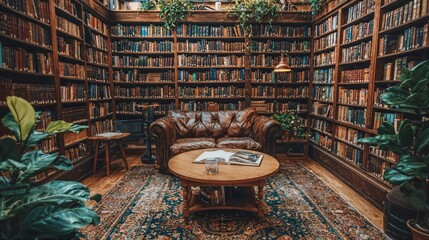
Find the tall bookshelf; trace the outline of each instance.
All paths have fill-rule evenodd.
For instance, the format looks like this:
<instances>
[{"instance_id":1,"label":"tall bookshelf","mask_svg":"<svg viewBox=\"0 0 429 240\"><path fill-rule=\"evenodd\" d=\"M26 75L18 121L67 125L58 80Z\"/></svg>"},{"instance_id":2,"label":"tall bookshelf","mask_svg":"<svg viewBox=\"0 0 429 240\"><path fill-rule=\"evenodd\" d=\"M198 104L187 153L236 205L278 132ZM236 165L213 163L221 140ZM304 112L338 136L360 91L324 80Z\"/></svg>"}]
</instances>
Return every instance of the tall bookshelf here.
<instances>
[{"instance_id":1,"label":"tall bookshelf","mask_svg":"<svg viewBox=\"0 0 429 240\"><path fill-rule=\"evenodd\" d=\"M372 1L363 0L359 1L333 1L331 9L315 20L315 30L320 25L327 23L332 16L338 16L338 29L330 29L338 36L336 45L333 49L335 58L332 75L334 81L332 103L329 108L329 113L321 116L313 113L311 121L312 137L310 147L310 156L322 163L347 183L359 191L378 207L382 208L385 196L391 185L384 181L382 177L385 169L398 161L393 154L373 147L357 144L357 139L376 135L377 129L383 121L388 121L398 125L403 118L401 114L389 109L381 103L379 97L388 86L398 83L397 79L401 68L409 68L421 61L428 58L428 24L429 16L427 8L427 1L422 0L398 1L380 0ZM319 80L316 73L313 79L313 85L317 87ZM315 46L314 55L324 50ZM313 107L320 105L314 98ZM313 37L317 41L317 31ZM319 68L315 62L314 69ZM418 120L417 117L407 116Z\"/></svg>"}]
</instances>

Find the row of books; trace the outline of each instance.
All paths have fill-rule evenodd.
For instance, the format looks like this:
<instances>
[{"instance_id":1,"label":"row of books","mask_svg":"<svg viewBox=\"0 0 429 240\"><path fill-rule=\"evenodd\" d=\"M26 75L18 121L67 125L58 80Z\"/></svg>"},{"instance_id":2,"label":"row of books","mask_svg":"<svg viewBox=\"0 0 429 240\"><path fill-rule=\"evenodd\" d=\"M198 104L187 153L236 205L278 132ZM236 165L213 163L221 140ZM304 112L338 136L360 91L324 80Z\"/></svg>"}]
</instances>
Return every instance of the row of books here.
<instances>
[{"instance_id":1,"label":"row of books","mask_svg":"<svg viewBox=\"0 0 429 240\"><path fill-rule=\"evenodd\" d=\"M334 30L338 28L338 14L334 14L326 19L326 20L319 24L316 24L314 27L314 32L315 37L318 37L326 33Z\"/></svg>"},{"instance_id":2,"label":"row of books","mask_svg":"<svg viewBox=\"0 0 429 240\"><path fill-rule=\"evenodd\" d=\"M178 82L205 82L209 81L228 82L243 82L245 78L245 69L210 69L206 70L197 72L195 71L181 70L178 71Z\"/></svg>"},{"instance_id":3,"label":"row of books","mask_svg":"<svg viewBox=\"0 0 429 240\"><path fill-rule=\"evenodd\" d=\"M66 19L59 16L56 16L57 24L57 29L58 29L74 36L78 38L82 38L81 30L79 26L77 24L73 23Z\"/></svg>"},{"instance_id":4,"label":"row of books","mask_svg":"<svg viewBox=\"0 0 429 240\"><path fill-rule=\"evenodd\" d=\"M357 149L351 146L341 142L335 141L333 145L333 152L337 155L350 161L357 165L362 165L362 161L363 151L359 149Z\"/></svg>"},{"instance_id":5,"label":"row of books","mask_svg":"<svg viewBox=\"0 0 429 240\"><path fill-rule=\"evenodd\" d=\"M6 105L6 96L17 96L25 99L32 104L43 104L52 103L56 102L55 92L55 86L52 84L37 84L19 83L13 82L13 80L6 78L0 78L0 105Z\"/></svg>"},{"instance_id":6,"label":"row of books","mask_svg":"<svg viewBox=\"0 0 429 240\"><path fill-rule=\"evenodd\" d=\"M274 106L273 107L269 109L272 110L269 112L273 112L274 108L277 112L293 112L304 113L308 111L308 104L306 103L302 103L290 101L284 103L280 102L272 103L266 103ZM267 112L266 110L265 114Z\"/></svg>"},{"instance_id":7,"label":"row of books","mask_svg":"<svg viewBox=\"0 0 429 240\"><path fill-rule=\"evenodd\" d=\"M272 40L260 41L252 40L250 47L251 51L262 52L286 52L284 51L291 52L309 52L310 50L310 41L280 41Z\"/></svg>"},{"instance_id":8,"label":"row of books","mask_svg":"<svg viewBox=\"0 0 429 240\"><path fill-rule=\"evenodd\" d=\"M97 121L90 124L89 129L88 129L91 136L106 132L110 132L114 131L114 125L112 119L108 119L101 121Z\"/></svg>"},{"instance_id":9,"label":"row of books","mask_svg":"<svg viewBox=\"0 0 429 240\"><path fill-rule=\"evenodd\" d=\"M30 52L23 48L17 47L15 48L4 46L2 42L0 42L0 68L9 69L24 72L36 73L45 74L52 74L52 65L53 61L52 57L52 53L34 52Z\"/></svg>"},{"instance_id":10,"label":"row of books","mask_svg":"<svg viewBox=\"0 0 429 240\"><path fill-rule=\"evenodd\" d=\"M131 101L126 100L128 101L124 102L116 102L116 110L115 108L116 113L123 114L143 114L143 110L140 109L142 108L138 108L137 105L141 104L141 102ZM174 110L175 108L174 102L170 102L172 103L162 103L156 108L154 113L157 114L165 114L170 110ZM151 104L153 103L149 103L147 104Z\"/></svg>"},{"instance_id":11,"label":"row of books","mask_svg":"<svg viewBox=\"0 0 429 240\"><path fill-rule=\"evenodd\" d=\"M425 15L429 12L428 6L429 7L427 0L411 0L405 4L391 11L387 12L382 16L381 25L381 29L384 30L390 29L395 27L409 22L419 18Z\"/></svg>"},{"instance_id":12,"label":"row of books","mask_svg":"<svg viewBox=\"0 0 429 240\"><path fill-rule=\"evenodd\" d=\"M380 97L384 92L385 94L386 88L375 88L374 93L374 106L379 107L388 108L388 105L381 101Z\"/></svg>"},{"instance_id":13,"label":"row of books","mask_svg":"<svg viewBox=\"0 0 429 240\"><path fill-rule=\"evenodd\" d=\"M393 165L385 161L383 161L378 158L371 156L370 156L368 160L366 171L376 177L383 181L384 183L389 184L388 182L383 179L384 173L384 171L392 166Z\"/></svg>"},{"instance_id":14,"label":"row of books","mask_svg":"<svg viewBox=\"0 0 429 240\"><path fill-rule=\"evenodd\" d=\"M401 57L394 59L392 62L388 62L384 64L382 81L391 81L397 80L399 76L401 73L402 69L409 69L413 68L416 64L416 61L411 58L406 56L407 57Z\"/></svg>"},{"instance_id":15,"label":"row of books","mask_svg":"<svg viewBox=\"0 0 429 240\"><path fill-rule=\"evenodd\" d=\"M316 100L327 101L333 101L333 86L315 86L313 89L312 94L312 98Z\"/></svg>"},{"instance_id":16,"label":"row of books","mask_svg":"<svg viewBox=\"0 0 429 240\"><path fill-rule=\"evenodd\" d=\"M359 68L361 69L345 70L341 71L341 75L340 82L343 83L352 83L369 82L370 78L370 68Z\"/></svg>"},{"instance_id":17,"label":"row of books","mask_svg":"<svg viewBox=\"0 0 429 240\"><path fill-rule=\"evenodd\" d=\"M78 11L79 7L77 5L76 7L76 2L71 0L55 0L55 6L69 13L74 16L78 17Z\"/></svg>"},{"instance_id":18,"label":"row of books","mask_svg":"<svg viewBox=\"0 0 429 240\"><path fill-rule=\"evenodd\" d=\"M141 40L141 41L125 39L120 39L122 40L116 40L112 41L111 45L112 47L112 51L117 52L142 52L140 53L147 52L151 53L156 52L173 52L174 48L174 44L173 41L169 40L152 41L150 40Z\"/></svg>"},{"instance_id":19,"label":"row of books","mask_svg":"<svg viewBox=\"0 0 429 240\"><path fill-rule=\"evenodd\" d=\"M172 57L156 57L144 55L139 55L141 56L112 56L112 63L114 67L167 67L174 67L174 58Z\"/></svg>"},{"instance_id":20,"label":"row of books","mask_svg":"<svg viewBox=\"0 0 429 240\"><path fill-rule=\"evenodd\" d=\"M143 25L124 25L119 23L111 26L111 33L112 37L118 36L119 37L133 36L146 37L171 37L173 36L171 28L170 30L165 29L162 25L153 24Z\"/></svg>"},{"instance_id":21,"label":"row of books","mask_svg":"<svg viewBox=\"0 0 429 240\"><path fill-rule=\"evenodd\" d=\"M314 51L319 51L328 48L333 47L337 45L337 34L338 33L334 32L330 34L321 38L318 38L314 40L314 42L313 47Z\"/></svg>"},{"instance_id":22,"label":"row of books","mask_svg":"<svg viewBox=\"0 0 429 240\"><path fill-rule=\"evenodd\" d=\"M132 83L155 82L174 82L174 71L172 70L167 70L160 73L154 72L147 73L140 69L127 70L125 69L119 69L121 70L117 70L113 71L113 82Z\"/></svg>"},{"instance_id":23,"label":"row of books","mask_svg":"<svg viewBox=\"0 0 429 240\"><path fill-rule=\"evenodd\" d=\"M254 82L268 82L275 83L273 82L282 83L304 83L309 82L309 70L300 71L284 72L280 72L278 73L270 71L269 72L259 69L255 69L257 70L252 70L250 74L253 83Z\"/></svg>"},{"instance_id":24,"label":"row of books","mask_svg":"<svg viewBox=\"0 0 429 240\"><path fill-rule=\"evenodd\" d=\"M393 125L396 130L398 130L400 124L403 119L403 115L399 113L392 113L378 112L374 112L374 120L373 127L374 129L378 129L381 125L384 122L388 122Z\"/></svg>"},{"instance_id":25,"label":"row of books","mask_svg":"<svg viewBox=\"0 0 429 240\"><path fill-rule=\"evenodd\" d=\"M58 69L59 67L59 72L60 76L65 77L71 77L81 79L85 79L85 66L83 65L71 63L64 62L60 61L59 64Z\"/></svg>"},{"instance_id":26,"label":"row of books","mask_svg":"<svg viewBox=\"0 0 429 240\"><path fill-rule=\"evenodd\" d=\"M278 56L271 56L264 54L259 54L257 55L252 55L250 58L252 67L273 67L279 63L280 61L280 57ZM284 57L288 60L287 61L291 67L308 67L310 64L310 57L308 56L295 56L293 57L288 55L288 56Z\"/></svg>"},{"instance_id":27,"label":"row of books","mask_svg":"<svg viewBox=\"0 0 429 240\"><path fill-rule=\"evenodd\" d=\"M70 159L73 164L77 162L83 158L89 155L89 150L86 143L80 143L78 146L65 149L65 156Z\"/></svg>"},{"instance_id":28,"label":"row of books","mask_svg":"<svg viewBox=\"0 0 429 240\"><path fill-rule=\"evenodd\" d=\"M347 106L338 106L338 113L337 111L338 120L344 122L352 124L358 126L365 127L366 113L366 109L363 110Z\"/></svg>"},{"instance_id":29,"label":"row of books","mask_svg":"<svg viewBox=\"0 0 429 240\"><path fill-rule=\"evenodd\" d=\"M223 103L209 102L193 101L185 102L181 101L180 104L180 110L185 111L217 111L236 110L240 110L245 108L245 102L243 101L235 101L232 103Z\"/></svg>"},{"instance_id":30,"label":"row of books","mask_svg":"<svg viewBox=\"0 0 429 240\"><path fill-rule=\"evenodd\" d=\"M356 45L341 49L342 53L341 57L342 55L341 63L349 63L357 61L369 60L371 56L372 45L372 41L367 41L369 42L363 42L358 45Z\"/></svg>"},{"instance_id":31,"label":"row of books","mask_svg":"<svg viewBox=\"0 0 429 240\"><path fill-rule=\"evenodd\" d=\"M72 132L68 132L63 134L64 138L64 144L67 148L67 146L84 140L87 139L88 134L87 129L83 129L81 132L77 133Z\"/></svg>"},{"instance_id":32,"label":"row of books","mask_svg":"<svg viewBox=\"0 0 429 240\"><path fill-rule=\"evenodd\" d=\"M331 122L316 118L312 118L311 121L311 128L316 129L328 135L331 135L333 128L332 122Z\"/></svg>"},{"instance_id":33,"label":"row of books","mask_svg":"<svg viewBox=\"0 0 429 240\"><path fill-rule=\"evenodd\" d=\"M375 0L363 0L349 7L347 11L346 19L346 23L348 23L360 18L374 11L375 5Z\"/></svg>"},{"instance_id":34,"label":"row of books","mask_svg":"<svg viewBox=\"0 0 429 240\"><path fill-rule=\"evenodd\" d=\"M66 38L59 36L57 37L58 47L58 52L61 54L65 55L82 60L83 58L83 54L84 46L83 42L75 40L75 39Z\"/></svg>"},{"instance_id":35,"label":"row of books","mask_svg":"<svg viewBox=\"0 0 429 240\"><path fill-rule=\"evenodd\" d=\"M208 98L217 97L244 97L244 88L235 86L231 86L203 87L180 87L179 85L178 91L179 97L185 97L189 98L198 97L210 97ZM174 93L174 88L173 91Z\"/></svg>"},{"instance_id":36,"label":"row of books","mask_svg":"<svg viewBox=\"0 0 429 240\"><path fill-rule=\"evenodd\" d=\"M216 41L207 41L206 39L202 39L195 42L187 40L184 42L178 42L177 45L177 50L180 52L244 52L245 50L244 43L242 42L227 42L218 40Z\"/></svg>"},{"instance_id":37,"label":"row of books","mask_svg":"<svg viewBox=\"0 0 429 240\"><path fill-rule=\"evenodd\" d=\"M333 117L332 104L323 103L319 102L317 100L313 102L312 109L312 114L324 117L331 118Z\"/></svg>"},{"instance_id":38,"label":"row of books","mask_svg":"<svg viewBox=\"0 0 429 240\"><path fill-rule=\"evenodd\" d=\"M128 87L130 88L115 86L114 91L115 98L164 98L162 97L169 98L174 98L175 94L175 90L174 86L166 86L144 87Z\"/></svg>"},{"instance_id":39,"label":"row of books","mask_svg":"<svg viewBox=\"0 0 429 240\"><path fill-rule=\"evenodd\" d=\"M355 89L344 88L340 87L339 90L338 97L337 101L341 103L348 104L363 106L366 106L368 101L368 90L367 88Z\"/></svg>"},{"instance_id":40,"label":"row of books","mask_svg":"<svg viewBox=\"0 0 429 240\"><path fill-rule=\"evenodd\" d=\"M38 125L36 127L36 131L40 131L41 132L45 131L47 127L51 122L53 120L52 117L52 112L48 110L49 111L44 111L40 112L40 121Z\"/></svg>"},{"instance_id":41,"label":"row of books","mask_svg":"<svg viewBox=\"0 0 429 240\"><path fill-rule=\"evenodd\" d=\"M180 54L177 61L179 67L244 67L244 62L245 58L243 56L231 55L222 56L216 55L190 55Z\"/></svg>"},{"instance_id":42,"label":"row of books","mask_svg":"<svg viewBox=\"0 0 429 240\"><path fill-rule=\"evenodd\" d=\"M58 151L58 148L56 136L53 136L53 135L46 138L37 145L37 149L41 150L46 153L50 153L53 152Z\"/></svg>"},{"instance_id":43,"label":"row of books","mask_svg":"<svg viewBox=\"0 0 429 240\"><path fill-rule=\"evenodd\" d=\"M94 16L94 15L87 11L86 10L84 16L85 24L88 26L106 35L108 31L108 27L106 23L105 23L100 19Z\"/></svg>"},{"instance_id":44,"label":"row of books","mask_svg":"<svg viewBox=\"0 0 429 240\"><path fill-rule=\"evenodd\" d=\"M106 37L96 33L87 28L85 30L85 42L93 47L94 47L107 51L107 39ZM112 42L113 44L113 41Z\"/></svg>"},{"instance_id":45,"label":"row of books","mask_svg":"<svg viewBox=\"0 0 429 240\"><path fill-rule=\"evenodd\" d=\"M400 33L396 34L387 34L383 36L383 37L379 39L379 54L380 56L393 53L405 51L412 49L423 47L428 45L428 39L429 23L427 23L421 27L414 27L414 26L404 30Z\"/></svg>"},{"instance_id":46,"label":"row of books","mask_svg":"<svg viewBox=\"0 0 429 240\"><path fill-rule=\"evenodd\" d=\"M102 68L90 65L87 65L86 68L86 75L88 79L89 80L93 81L108 82L108 69L104 68Z\"/></svg>"},{"instance_id":47,"label":"row of books","mask_svg":"<svg viewBox=\"0 0 429 240\"><path fill-rule=\"evenodd\" d=\"M112 103L108 102L90 102L88 103L89 109L89 113L90 119L107 116L107 115L112 114Z\"/></svg>"},{"instance_id":48,"label":"row of books","mask_svg":"<svg viewBox=\"0 0 429 240\"><path fill-rule=\"evenodd\" d=\"M243 37L244 33L239 25L225 26L197 25L199 24L181 24L176 27L177 36L182 37L180 36L187 37Z\"/></svg>"},{"instance_id":49,"label":"row of books","mask_svg":"<svg viewBox=\"0 0 429 240\"><path fill-rule=\"evenodd\" d=\"M88 48L87 51L87 61L91 63L103 65L107 65L108 64L107 59L108 59L107 55L109 55L105 52L94 48Z\"/></svg>"},{"instance_id":50,"label":"row of books","mask_svg":"<svg viewBox=\"0 0 429 240\"><path fill-rule=\"evenodd\" d=\"M394 163L397 163L399 160L399 156L390 151L388 151L382 150L377 147L371 146L370 149L370 153L381 158L385 159Z\"/></svg>"},{"instance_id":51,"label":"row of books","mask_svg":"<svg viewBox=\"0 0 429 240\"><path fill-rule=\"evenodd\" d=\"M70 84L72 85L64 86L60 86L61 100L63 102L82 101L86 101L85 88L85 84Z\"/></svg>"},{"instance_id":52,"label":"row of books","mask_svg":"<svg viewBox=\"0 0 429 240\"><path fill-rule=\"evenodd\" d=\"M38 0L29 0L25 1L13 0L15 1L7 0L0 0L0 4L1 3L11 8L28 16L39 20L46 23L50 23L50 16L49 3L48 1ZM31 4L26 4L29 2Z\"/></svg>"},{"instance_id":53,"label":"row of books","mask_svg":"<svg viewBox=\"0 0 429 240\"><path fill-rule=\"evenodd\" d=\"M66 107L62 108L62 116L63 120L70 123L84 121L87 119L87 110L86 106L77 106L73 107Z\"/></svg>"},{"instance_id":54,"label":"row of books","mask_svg":"<svg viewBox=\"0 0 429 240\"><path fill-rule=\"evenodd\" d=\"M335 81L335 76L334 78L335 70L334 68L328 68L326 69L316 69L314 70L313 79L313 83L329 83L333 84Z\"/></svg>"},{"instance_id":55,"label":"row of books","mask_svg":"<svg viewBox=\"0 0 429 240\"><path fill-rule=\"evenodd\" d=\"M362 144L357 143L357 140L365 137L365 133L361 131L351 128L350 128L343 126L340 125L336 126L334 134L339 139L347 142L355 146L362 147Z\"/></svg>"},{"instance_id":56,"label":"row of books","mask_svg":"<svg viewBox=\"0 0 429 240\"><path fill-rule=\"evenodd\" d=\"M89 84L88 87L88 98L92 100L97 99L110 99L111 97L110 86L103 85Z\"/></svg>"},{"instance_id":57,"label":"row of books","mask_svg":"<svg viewBox=\"0 0 429 240\"><path fill-rule=\"evenodd\" d=\"M352 25L348 27L343 30L343 43L346 43L358 40L364 38L373 34L374 21L372 18L371 20Z\"/></svg>"},{"instance_id":58,"label":"row of books","mask_svg":"<svg viewBox=\"0 0 429 240\"><path fill-rule=\"evenodd\" d=\"M297 98L308 97L309 95L309 87L307 86L298 86L300 87L296 87L290 88L292 87L282 88L276 88L275 90L276 94L275 96L279 98ZM253 93L253 89L252 87L252 91Z\"/></svg>"},{"instance_id":59,"label":"row of books","mask_svg":"<svg viewBox=\"0 0 429 240\"><path fill-rule=\"evenodd\" d=\"M317 145L322 147L328 150L328 151L332 151L333 141L331 137L327 136L324 135L318 132L313 132L311 136L310 137L311 140L317 144Z\"/></svg>"},{"instance_id":60,"label":"row of books","mask_svg":"<svg viewBox=\"0 0 429 240\"><path fill-rule=\"evenodd\" d=\"M336 62L336 51L328 51L330 52L325 52L320 54L316 54L314 57L314 65L317 66L321 66L335 64Z\"/></svg>"},{"instance_id":61,"label":"row of books","mask_svg":"<svg viewBox=\"0 0 429 240\"><path fill-rule=\"evenodd\" d=\"M11 37L19 39L24 41L33 43L50 48L52 46L51 41L51 34L50 30L37 23L24 19L15 15L4 12L0 16L0 33Z\"/></svg>"},{"instance_id":62,"label":"row of books","mask_svg":"<svg viewBox=\"0 0 429 240\"><path fill-rule=\"evenodd\" d=\"M261 24L252 24L251 32L253 37L310 37L311 35L311 27L307 25L303 26L290 26L271 24L273 25Z\"/></svg>"}]
</instances>

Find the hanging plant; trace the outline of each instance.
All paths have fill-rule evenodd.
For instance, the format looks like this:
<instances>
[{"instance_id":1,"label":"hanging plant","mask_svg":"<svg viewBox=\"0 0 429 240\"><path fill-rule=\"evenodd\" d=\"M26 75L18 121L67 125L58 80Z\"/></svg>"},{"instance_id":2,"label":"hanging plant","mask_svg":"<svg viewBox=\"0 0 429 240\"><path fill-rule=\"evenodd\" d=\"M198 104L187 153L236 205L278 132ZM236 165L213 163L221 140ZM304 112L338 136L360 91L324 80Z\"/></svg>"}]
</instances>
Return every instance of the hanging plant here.
<instances>
[{"instance_id":1,"label":"hanging plant","mask_svg":"<svg viewBox=\"0 0 429 240\"><path fill-rule=\"evenodd\" d=\"M250 38L251 36L251 30L252 22L256 22L261 23L264 21L268 23L270 27L272 23L279 15L280 7L278 0L249 0L245 1L241 0L233 0L234 7L227 14L232 17L237 17L240 26L246 36Z\"/></svg>"},{"instance_id":2,"label":"hanging plant","mask_svg":"<svg viewBox=\"0 0 429 240\"><path fill-rule=\"evenodd\" d=\"M312 12L313 16L314 15L318 12L327 4L328 0L308 0L310 4L310 8Z\"/></svg>"},{"instance_id":3,"label":"hanging plant","mask_svg":"<svg viewBox=\"0 0 429 240\"><path fill-rule=\"evenodd\" d=\"M145 1L141 1L140 6L140 10L155 10L156 8L156 4L155 0L143 0Z\"/></svg>"},{"instance_id":4,"label":"hanging plant","mask_svg":"<svg viewBox=\"0 0 429 240\"><path fill-rule=\"evenodd\" d=\"M163 24L166 29L173 29L177 26L178 22L182 21L184 19L185 15L186 14L190 15L195 8L193 4L188 0L157 0L157 4L160 10L160 14L159 15Z\"/></svg>"}]
</instances>

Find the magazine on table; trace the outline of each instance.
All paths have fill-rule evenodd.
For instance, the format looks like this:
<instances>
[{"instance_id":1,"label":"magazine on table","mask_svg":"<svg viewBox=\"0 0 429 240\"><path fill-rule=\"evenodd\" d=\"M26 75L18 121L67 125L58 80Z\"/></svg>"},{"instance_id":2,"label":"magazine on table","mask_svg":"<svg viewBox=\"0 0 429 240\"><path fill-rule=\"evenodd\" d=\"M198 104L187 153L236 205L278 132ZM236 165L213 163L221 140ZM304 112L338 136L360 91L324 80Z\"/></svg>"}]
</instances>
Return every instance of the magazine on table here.
<instances>
[{"instance_id":1,"label":"magazine on table","mask_svg":"<svg viewBox=\"0 0 429 240\"><path fill-rule=\"evenodd\" d=\"M193 163L204 163L205 159L213 158L217 158L219 163L239 165L255 166L259 166L263 158L263 155L247 151L241 150L243 151L231 152L230 152L222 150L216 150L214 151L206 151L204 152L193 161Z\"/></svg>"}]
</instances>

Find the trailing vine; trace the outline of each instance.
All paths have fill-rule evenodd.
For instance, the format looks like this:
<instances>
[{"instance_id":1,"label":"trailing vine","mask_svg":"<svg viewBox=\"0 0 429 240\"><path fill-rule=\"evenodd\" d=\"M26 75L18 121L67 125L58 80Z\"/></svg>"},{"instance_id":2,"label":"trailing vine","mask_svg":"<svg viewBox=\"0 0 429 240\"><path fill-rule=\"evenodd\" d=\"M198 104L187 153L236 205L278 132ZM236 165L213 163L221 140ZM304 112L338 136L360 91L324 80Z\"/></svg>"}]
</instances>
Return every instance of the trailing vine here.
<instances>
[{"instance_id":1,"label":"trailing vine","mask_svg":"<svg viewBox=\"0 0 429 240\"><path fill-rule=\"evenodd\" d=\"M193 4L188 0L157 0L157 4L160 10L160 11L159 15L163 24L166 29L173 29L177 26L178 22L182 21L184 19L185 15L186 14L190 15L195 8Z\"/></svg>"},{"instance_id":2,"label":"trailing vine","mask_svg":"<svg viewBox=\"0 0 429 240\"><path fill-rule=\"evenodd\" d=\"M252 22L256 21L256 22L260 23L265 21L271 26L272 22L279 16L279 12L281 9L278 0L233 0L234 6L228 14L229 16L238 18L239 24L245 35L250 38L251 36L251 30Z\"/></svg>"}]
</instances>

